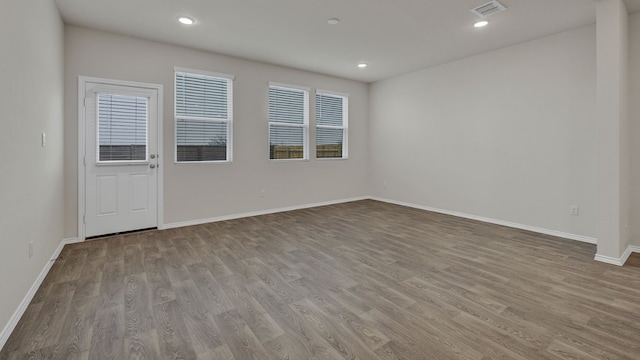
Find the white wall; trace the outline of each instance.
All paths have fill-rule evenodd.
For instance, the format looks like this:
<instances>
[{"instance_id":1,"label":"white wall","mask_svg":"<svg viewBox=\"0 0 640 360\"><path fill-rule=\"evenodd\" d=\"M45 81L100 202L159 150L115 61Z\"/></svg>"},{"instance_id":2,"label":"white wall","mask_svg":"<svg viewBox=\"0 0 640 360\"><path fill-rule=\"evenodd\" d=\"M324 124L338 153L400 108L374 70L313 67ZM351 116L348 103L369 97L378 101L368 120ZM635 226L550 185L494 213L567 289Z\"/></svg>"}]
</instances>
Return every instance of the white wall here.
<instances>
[{"instance_id":1,"label":"white wall","mask_svg":"<svg viewBox=\"0 0 640 360\"><path fill-rule=\"evenodd\" d=\"M0 173L0 222L2 251L0 252L0 330L3 329L63 238L63 135L63 26L53 1L3 0L0 4L0 47L2 51L0 58L0 106L2 119L0 123L0 162L2 166ZM28 244L32 240L34 244L34 257L28 258ZM47 147L41 147L41 132L47 132Z\"/></svg>"},{"instance_id":2,"label":"white wall","mask_svg":"<svg viewBox=\"0 0 640 360\"><path fill-rule=\"evenodd\" d=\"M588 26L379 82L372 85L370 91L370 112L371 194L384 198L589 237L595 237L596 210L595 125L596 95L596 45L595 26ZM580 205L580 216L570 216L568 210L570 204Z\"/></svg>"},{"instance_id":3,"label":"white wall","mask_svg":"<svg viewBox=\"0 0 640 360\"><path fill-rule=\"evenodd\" d=\"M164 117L163 121L164 141L163 167L164 171L164 211L165 223L182 222L270 209L343 199L367 195L366 179L368 88L367 84L261 63L76 27L65 26L65 138L65 235L73 238L77 233L77 78L81 75L160 84L164 86ZM305 86L350 94L349 143L349 159L299 162L274 162L268 159L268 81ZM185 67L235 75L234 90L234 149L233 164L174 165L173 72L174 66ZM311 118L315 115L314 96L311 96ZM266 189L266 197L259 197L260 189ZM309 136L314 140L313 128Z\"/></svg>"},{"instance_id":4,"label":"white wall","mask_svg":"<svg viewBox=\"0 0 640 360\"><path fill-rule=\"evenodd\" d=\"M628 81L628 13L622 0L602 0L597 2L597 62L598 66L597 83L597 94L598 100L597 113L598 185L597 189L598 199L597 227L598 241L597 258L620 258L628 246L629 234L629 211L630 207L629 196L629 156Z\"/></svg>"}]
</instances>

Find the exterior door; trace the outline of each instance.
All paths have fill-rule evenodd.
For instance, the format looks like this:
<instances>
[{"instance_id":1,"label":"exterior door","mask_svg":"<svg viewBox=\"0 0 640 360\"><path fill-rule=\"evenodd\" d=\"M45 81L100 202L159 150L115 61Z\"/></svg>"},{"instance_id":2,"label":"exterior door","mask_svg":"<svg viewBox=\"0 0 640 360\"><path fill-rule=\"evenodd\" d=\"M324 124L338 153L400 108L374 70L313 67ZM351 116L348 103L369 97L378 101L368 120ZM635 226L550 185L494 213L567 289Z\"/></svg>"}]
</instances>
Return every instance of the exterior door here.
<instances>
[{"instance_id":1,"label":"exterior door","mask_svg":"<svg viewBox=\"0 0 640 360\"><path fill-rule=\"evenodd\" d=\"M158 227L158 103L158 89L103 83L89 83L85 87L85 166L85 236L89 237L134 230Z\"/></svg>"}]
</instances>

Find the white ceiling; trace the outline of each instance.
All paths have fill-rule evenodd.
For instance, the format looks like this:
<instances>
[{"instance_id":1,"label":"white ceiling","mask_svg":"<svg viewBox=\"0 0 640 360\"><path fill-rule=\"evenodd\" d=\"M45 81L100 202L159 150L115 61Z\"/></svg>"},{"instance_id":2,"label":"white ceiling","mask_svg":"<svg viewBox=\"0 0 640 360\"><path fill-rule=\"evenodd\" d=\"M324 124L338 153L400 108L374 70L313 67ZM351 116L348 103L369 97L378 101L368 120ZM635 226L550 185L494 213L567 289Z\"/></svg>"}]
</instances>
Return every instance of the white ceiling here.
<instances>
[{"instance_id":1,"label":"white ceiling","mask_svg":"<svg viewBox=\"0 0 640 360\"><path fill-rule=\"evenodd\" d=\"M595 0L499 0L508 10L489 17L490 25L482 29L475 29L472 25L478 18L470 10L490 0L194 0L55 0L63 19L66 23L224 54L363 81L371 82L480 53L595 22ZM187 15L196 19L196 25L187 28L177 22L178 15ZM640 0L626 0L630 12L640 11ZM342 21L337 25L329 25L326 19L335 17ZM360 62L368 62L369 68L359 70L356 66Z\"/></svg>"}]
</instances>

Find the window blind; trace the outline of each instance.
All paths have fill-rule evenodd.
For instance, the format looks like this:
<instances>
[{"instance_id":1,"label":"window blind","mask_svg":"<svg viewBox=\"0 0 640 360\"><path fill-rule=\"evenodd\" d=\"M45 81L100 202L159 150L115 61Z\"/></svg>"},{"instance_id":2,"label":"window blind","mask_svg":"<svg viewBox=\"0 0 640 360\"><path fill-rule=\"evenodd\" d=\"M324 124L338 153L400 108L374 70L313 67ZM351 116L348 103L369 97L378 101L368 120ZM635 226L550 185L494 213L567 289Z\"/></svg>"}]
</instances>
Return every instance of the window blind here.
<instances>
[{"instance_id":1,"label":"window blind","mask_svg":"<svg viewBox=\"0 0 640 360\"><path fill-rule=\"evenodd\" d=\"M138 161L147 159L148 102L146 97L129 96L103 93L97 93L98 111L98 162L119 161Z\"/></svg>"},{"instance_id":2,"label":"window blind","mask_svg":"<svg viewBox=\"0 0 640 360\"><path fill-rule=\"evenodd\" d=\"M227 96L229 79L217 78L204 75L176 72L176 115L180 116L199 117L213 119L228 119Z\"/></svg>"},{"instance_id":3,"label":"window blind","mask_svg":"<svg viewBox=\"0 0 640 360\"><path fill-rule=\"evenodd\" d=\"M347 103L348 99L346 96L342 96L318 92L316 95L316 158L346 158L347 154Z\"/></svg>"},{"instance_id":4,"label":"window blind","mask_svg":"<svg viewBox=\"0 0 640 360\"><path fill-rule=\"evenodd\" d=\"M307 159L308 107L308 91L299 89L274 86L269 86L269 127L270 159Z\"/></svg>"},{"instance_id":5,"label":"window blind","mask_svg":"<svg viewBox=\"0 0 640 360\"><path fill-rule=\"evenodd\" d=\"M226 161L231 159L231 134L232 104L231 79L218 77L202 74L176 71L175 76L176 150L176 161L181 162L204 161Z\"/></svg>"}]
</instances>

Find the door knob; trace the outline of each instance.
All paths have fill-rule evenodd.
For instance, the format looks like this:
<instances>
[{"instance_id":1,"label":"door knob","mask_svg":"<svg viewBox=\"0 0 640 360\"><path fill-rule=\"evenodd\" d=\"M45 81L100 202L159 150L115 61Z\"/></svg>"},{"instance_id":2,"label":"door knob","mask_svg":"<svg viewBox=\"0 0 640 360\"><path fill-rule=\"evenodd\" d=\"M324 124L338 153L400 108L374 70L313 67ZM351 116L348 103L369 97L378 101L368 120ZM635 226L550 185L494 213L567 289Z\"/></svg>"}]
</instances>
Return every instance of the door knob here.
<instances>
[{"instance_id":1,"label":"door knob","mask_svg":"<svg viewBox=\"0 0 640 360\"><path fill-rule=\"evenodd\" d=\"M152 168L152 169L156 167L156 164L150 164L150 168Z\"/></svg>"}]
</instances>

